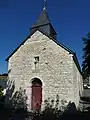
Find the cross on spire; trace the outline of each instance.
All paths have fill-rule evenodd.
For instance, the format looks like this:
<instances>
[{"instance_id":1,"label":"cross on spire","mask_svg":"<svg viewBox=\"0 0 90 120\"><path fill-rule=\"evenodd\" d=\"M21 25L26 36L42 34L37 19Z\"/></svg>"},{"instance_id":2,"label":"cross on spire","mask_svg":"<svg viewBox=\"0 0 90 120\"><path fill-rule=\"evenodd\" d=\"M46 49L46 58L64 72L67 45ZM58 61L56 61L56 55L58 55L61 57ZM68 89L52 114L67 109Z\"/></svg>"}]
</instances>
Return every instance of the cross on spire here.
<instances>
[{"instance_id":1,"label":"cross on spire","mask_svg":"<svg viewBox=\"0 0 90 120\"><path fill-rule=\"evenodd\" d=\"M43 10L46 10L46 0L44 0L44 6Z\"/></svg>"}]
</instances>

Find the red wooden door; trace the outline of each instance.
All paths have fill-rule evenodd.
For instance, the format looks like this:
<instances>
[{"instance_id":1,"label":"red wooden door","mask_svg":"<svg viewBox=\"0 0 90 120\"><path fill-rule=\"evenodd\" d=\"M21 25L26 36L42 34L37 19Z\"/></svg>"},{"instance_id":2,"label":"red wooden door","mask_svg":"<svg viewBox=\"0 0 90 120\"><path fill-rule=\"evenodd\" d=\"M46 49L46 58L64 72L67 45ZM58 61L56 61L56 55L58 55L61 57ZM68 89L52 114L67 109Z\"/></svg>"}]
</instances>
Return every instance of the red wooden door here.
<instances>
[{"instance_id":1,"label":"red wooden door","mask_svg":"<svg viewBox=\"0 0 90 120\"><path fill-rule=\"evenodd\" d=\"M34 84L33 86L32 84L32 97L31 102L32 110L40 109L41 108L42 98L42 86L38 84Z\"/></svg>"}]
</instances>

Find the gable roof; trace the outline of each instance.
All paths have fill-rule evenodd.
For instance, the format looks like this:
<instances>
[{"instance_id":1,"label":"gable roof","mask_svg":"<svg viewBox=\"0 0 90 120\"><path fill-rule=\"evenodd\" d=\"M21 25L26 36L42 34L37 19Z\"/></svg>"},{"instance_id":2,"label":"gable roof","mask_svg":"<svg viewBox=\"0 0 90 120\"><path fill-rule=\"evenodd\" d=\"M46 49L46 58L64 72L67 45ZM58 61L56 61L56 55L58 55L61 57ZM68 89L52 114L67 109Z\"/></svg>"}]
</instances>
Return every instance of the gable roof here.
<instances>
[{"instance_id":1,"label":"gable roof","mask_svg":"<svg viewBox=\"0 0 90 120\"><path fill-rule=\"evenodd\" d=\"M73 55L73 59L80 73L82 74L80 66L75 52L71 50L71 49L60 42L55 39L51 37L46 33L44 32L46 31L41 30L43 29L38 28L38 32L39 30L40 32L48 37L54 41L55 43L63 48L71 54ZM8 61L11 56L22 46L20 45L23 45L27 39L31 37L37 30L33 33L32 33L26 37L26 38L14 51L7 57L5 61Z\"/></svg>"},{"instance_id":2,"label":"gable roof","mask_svg":"<svg viewBox=\"0 0 90 120\"><path fill-rule=\"evenodd\" d=\"M66 50L72 54L74 54L74 52L70 49L58 41L57 41L51 37L46 33L44 33L46 32L41 30L43 29L38 28L40 29L36 30L35 31L32 35L32 33L28 35L24 41L11 53L5 60L6 61L8 61L11 56L20 48L20 46L24 44L28 38L30 38L36 31L40 31L41 33L45 35L51 39L60 46L64 48Z\"/></svg>"}]
</instances>

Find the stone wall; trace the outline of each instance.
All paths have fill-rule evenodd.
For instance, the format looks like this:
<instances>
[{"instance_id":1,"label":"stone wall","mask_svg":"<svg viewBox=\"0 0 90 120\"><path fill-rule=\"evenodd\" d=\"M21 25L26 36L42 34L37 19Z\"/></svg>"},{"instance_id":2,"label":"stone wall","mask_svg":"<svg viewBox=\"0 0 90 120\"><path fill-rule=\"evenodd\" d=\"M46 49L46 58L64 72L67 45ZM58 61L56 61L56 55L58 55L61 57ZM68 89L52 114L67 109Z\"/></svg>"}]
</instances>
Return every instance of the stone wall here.
<instances>
[{"instance_id":1,"label":"stone wall","mask_svg":"<svg viewBox=\"0 0 90 120\"><path fill-rule=\"evenodd\" d=\"M79 94L78 81L81 79L79 78L81 77L76 77L78 71L78 76L79 76L80 72L79 74L77 67L75 67L72 55L67 51L63 48L58 45L52 40L38 31L37 31L16 51L10 58L8 64L9 78L10 81L15 81L15 88L14 92L18 90L19 90L20 87L22 87L27 90L26 91L28 95L28 103L30 104L31 103L30 99L31 93L31 82L33 78L39 78L42 82L42 88L43 100L42 105L44 102L44 100L46 100L49 98L56 100L55 99L58 94L60 100L64 99L68 101L67 102L71 101L76 103L77 105L77 101L79 98ZM34 63L34 57L38 57L37 56L39 57L39 61L38 66L39 67L35 68ZM29 109L31 106L29 105ZM76 72L73 71L75 70ZM78 91L77 89L78 87Z\"/></svg>"},{"instance_id":2,"label":"stone wall","mask_svg":"<svg viewBox=\"0 0 90 120\"><path fill-rule=\"evenodd\" d=\"M82 76L78 69L77 68L77 67L74 61L73 62L73 83L74 87L73 85L74 91L74 100L77 106L79 103L80 99L81 98L76 96L82 96L83 90L83 85Z\"/></svg>"}]
</instances>

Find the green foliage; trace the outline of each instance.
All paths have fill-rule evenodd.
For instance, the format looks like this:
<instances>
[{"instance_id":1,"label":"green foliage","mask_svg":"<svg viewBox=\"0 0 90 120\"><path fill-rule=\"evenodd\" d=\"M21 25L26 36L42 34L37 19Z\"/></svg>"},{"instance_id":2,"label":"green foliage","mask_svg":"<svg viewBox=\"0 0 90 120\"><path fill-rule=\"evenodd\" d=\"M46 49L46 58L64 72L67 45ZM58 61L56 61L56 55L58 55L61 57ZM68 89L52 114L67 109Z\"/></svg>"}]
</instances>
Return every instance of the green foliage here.
<instances>
[{"instance_id":1,"label":"green foliage","mask_svg":"<svg viewBox=\"0 0 90 120\"><path fill-rule=\"evenodd\" d=\"M26 90L22 90L20 87L19 91L17 91L13 97L12 102L12 108L16 110L22 109L26 111L27 109L27 105L26 100L27 102L27 97L25 91Z\"/></svg>"},{"instance_id":2,"label":"green foliage","mask_svg":"<svg viewBox=\"0 0 90 120\"><path fill-rule=\"evenodd\" d=\"M84 79L87 79L90 75L90 34L89 32L86 36L86 37L83 38L83 46L84 44L83 51L83 57L82 70Z\"/></svg>"},{"instance_id":3,"label":"green foliage","mask_svg":"<svg viewBox=\"0 0 90 120\"><path fill-rule=\"evenodd\" d=\"M72 114L68 114L70 115L68 116L67 115L67 113L71 113L72 110L73 112L73 103L69 102L69 103L67 106L66 103L68 101L64 100L61 100L61 105L59 105L60 101L59 100L59 96L57 95L56 101L50 99L50 98L47 100L45 100L45 107L43 111L34 111L30 112L26 111L23 109L25 105L25 109L26 107L26 99L25 90L24 92L21 88L17 93L16 97L15 95L13 99L14 100L13 102L13 106L14 110L12 109L1 108L0 114L0 118L3 120L61 120L59 119L67 120L67 118L68 117L68 119L69 120L71 119L76 120L75 118L75 114L73 118L72 118ZM76 117L79 118L79 117L80 116ZM19 104L20 102L20 106ZM65 116L66 116L67 116L66 118ZM75 106L74 107L75 109Z\"/></svg>"},{"instance_id":4,"label":"green foliage","mask_svg":"<svg viewBox=\"0 0 90 120\"><path fill-rule=\"evenodd\" d=\"M3 90L0 86L0 97L4 96L3 95Z\"/></svg>"},{"instance_id":5,"label":"green foliage","mask_svg":"<svg viewBox=\"0 0 90 120\"><path fill-rule=\"evenodd\" d=\"M32 118L30 119L33 120L59 120L63 118L63 114L64 116L68 113L72 113L73 110L74 114L76 112L76 108L74 104L74 103L69 102L66 106L67 101L65 100L61 100L61 105L60 103L58 94L56 100L57 101L51 100L49 97L48 100L45 100L45 106L43 111L34 111L32 115L32 117L28 116L31 117L28 119Z\"/></svg>"}]
</instances>

